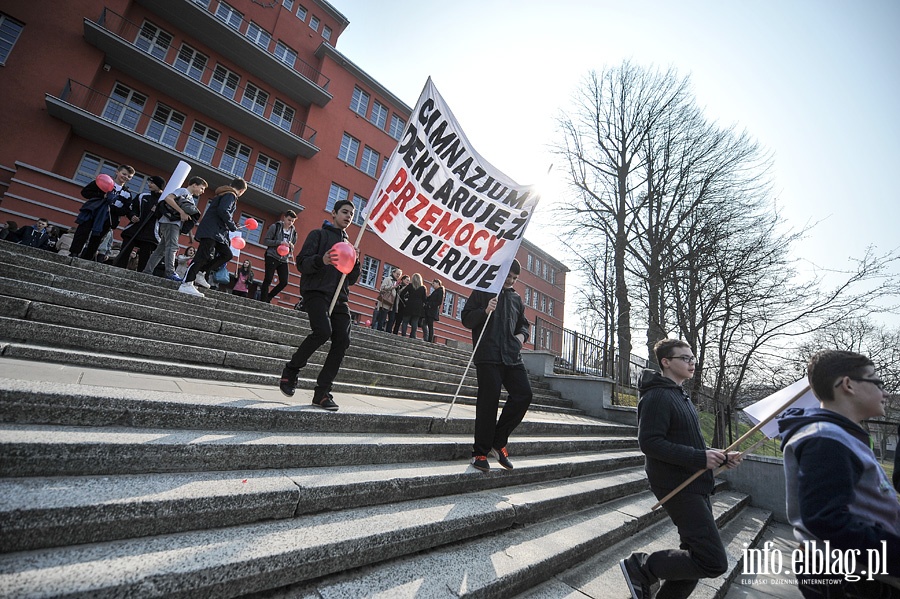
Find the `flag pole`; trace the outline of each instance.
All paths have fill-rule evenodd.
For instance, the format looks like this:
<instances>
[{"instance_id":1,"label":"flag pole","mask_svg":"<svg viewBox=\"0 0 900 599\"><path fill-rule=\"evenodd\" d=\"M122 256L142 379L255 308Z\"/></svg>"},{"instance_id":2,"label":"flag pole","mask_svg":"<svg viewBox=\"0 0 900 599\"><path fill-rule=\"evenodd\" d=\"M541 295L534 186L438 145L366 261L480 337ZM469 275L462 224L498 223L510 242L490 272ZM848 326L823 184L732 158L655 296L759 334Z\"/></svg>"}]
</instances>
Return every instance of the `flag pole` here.
<instances>
[{"instance_id":1,"label":"flag pole","mask_svg":"<svg viewBox=\"0 0 900 599\"><path fill-rule=\"evenodd\" d=\"M479 346L486 330L490 318L494 311L488 313L478 338L470 356L467 364L447 412L444 421L446 423L454 406L464 381L474 358L475 353Z\"/></svg>"},{"instance_id":2,"label":"flag pole","mask_svg":"<svg viewBox=\"0 0 900 599\"><path fill-rule=\"evenodd\" d=\"M809 387L807 384L803 389L782 405L779 409L774 411L768 416L753 427L727 448L723 450L723 453L727 453L735 448L748 438L758 431L786 409L808 391ZM677 494L707 470L707 468L699 470L693 475L651 507L651 510L655 510L662 506L663 504Z\"/></svg>"}]
</instances>

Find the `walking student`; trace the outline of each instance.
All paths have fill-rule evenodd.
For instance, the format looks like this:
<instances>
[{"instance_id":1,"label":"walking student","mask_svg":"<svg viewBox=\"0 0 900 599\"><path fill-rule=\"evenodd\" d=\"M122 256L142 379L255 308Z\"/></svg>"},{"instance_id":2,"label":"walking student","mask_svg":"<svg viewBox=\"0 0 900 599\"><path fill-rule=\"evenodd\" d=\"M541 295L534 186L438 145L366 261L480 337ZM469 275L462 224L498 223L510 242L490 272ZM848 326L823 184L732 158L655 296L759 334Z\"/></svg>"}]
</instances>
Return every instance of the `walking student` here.
<instances>
[{"instance_id":1,"label":"walking student","mask_svg":"<svg viewBox=\"0 0 900 599\"><path fill-rule=\"evenodd\" d=\"M178 249L178 240L182 227L182 223L188 221L192 217L179 205L179 198L190 199L196 203L197 199L203 194L208 186L207 182L201 177L191 177L186 187L176 189L158 202L158 230L160 242L149 258L142 272L152 274L161 260L164 262L165 275L167 279L180 281L175 272L175 259Z\"/></svg>"},{"instance_id":2,"label":"walking student","mask_svg":"<svg viewBox=\"0 0 900 599\"><path fill-rule=\"evenodd\" d=\"M130 201L131 195L125 186L135 173L135 169L128 165L119 165L113 178L114 188L108 192L103 192L94 179L82 188L81 194L86 200L80 209L75 221L78 225L75 230L69 250L71 255L88 260L94 260L98 249L103 239L112 228L112 217L111 210L113 206L120 206Z\"/></svg>"},{"instance_id":3,"label":"walking student","mask_svg":"<svg viewBox=\"0 0 900 599\"><path fill-rule=\"evenodd\" d=\"M278 222L272 224L268 229L262 243L267 248L265 254L265 272L259 300L270 303L273 298L287 286L289 279L289 261L293 253L297 235L294 225L297 215L293 210L287 210ZM288 245L289 251L284 255L277 253L280 245ZM269 287L277 271L278 285L269 292Z\"/></svg>"},{"instance_id":4,"label":"walking student","mask_svg":"<svg viewBox=\"0 0 900 599\"><path fill-rule=\"evenodd\" d=\"M513 260L501 291L498 295L475 290L467 301L461 315L463 325L472 330L473 344L477 344L473 359L476 369L478 385L472 465L478 470L485 472L491 470L487 457L495 457L504 469L514 469L507 448L509 436L522 421L530 405L533 395L520 351L529 338L529 324L525 317L522 299L513 289L521 270L519 261ZM502 386L506 389L508 397L498 420L497 414Z\"/></svg>"},{"instance_id":5,"label":"walking student","mask_svg":"<svg viewBox=\"0 0 900 599\"><path fill-rule=\"evenodd\" d=\"M356 283L360 274L360 263L357 255L354 267L344 279L335 305L330 315L328 311L343 275L334 265L338 256L331 250L336 243L349 240L345 229L352 223L355 210L350 200L341 200L335 203L332 214L334 223L325 222L321 229L310 231L297 257L297 267L301 274L300 287L311 330L284 368L279 385L283 394L289 397L294 396L300 369L305 367L313 353L330 339L332 344L317 378L312 400L312 404L326 410L337 411L339 407L334 401L331 391L346 351L350 344L351 315L348 304L349 286Z\"/></svg>"},{"instance_id":6,"label":"walking student","mask_svg":"<svg viewBox=\"0 0 900 599\"><path fill-rule=\"evenodd\" d=\"M196 255L187 272L183 283L179 286L178 291L190 295L203 297L202 293L195 287L194 282L207 288L211 285L198 272L214 273L223 265L229 262L233 256L230 247L230 239L229 232L236 231L237 227L233 221L237 200L246 190L247 184L243 178L237 177L229 184L216 189L216 196L210 200L205 213L198 226L195 237L200 241Z\"/></svg>"},{"instance_id":7,"label":"walking student","mask_svg":"<svg viewBox=\"0 0 900 599\"><path fill-rule=\"evenodd\" d=\"M663 498L698 471L705 469L703 474L662 505L676 527L681 541L680 548L657 551L651 554L635 553L619 562L632 599L651 599L651 586L660 581L664 581L656 597L660 599L688 598L701 578L714 578L724 573L728 566L728 559L715 522L709 497L714 487L713 470L719 466L736 467L741 461L737 452L726 454L717 449L708 449L701 432L698 414L682 384L693 377L696 360L689 345L682 340L666 339L656 343L654 351L662 373L645 369L639 382L638 425L638 438L640 449L645 455L645 467L651 490L658 499Z\"/></svg>"}]
</instances>

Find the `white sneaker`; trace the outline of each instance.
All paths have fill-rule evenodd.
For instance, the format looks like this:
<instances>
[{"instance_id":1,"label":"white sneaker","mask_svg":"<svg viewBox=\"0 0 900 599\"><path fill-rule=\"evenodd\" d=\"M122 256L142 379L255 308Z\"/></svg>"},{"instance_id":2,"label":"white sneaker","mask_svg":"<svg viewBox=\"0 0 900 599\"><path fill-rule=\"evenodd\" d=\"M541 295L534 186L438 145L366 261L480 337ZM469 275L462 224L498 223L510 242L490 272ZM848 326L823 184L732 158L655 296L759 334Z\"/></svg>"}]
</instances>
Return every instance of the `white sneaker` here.
<instances>
[{"instance_id":1,"label":"white sneaker","mask_svg":"<svg viewBox=\"0 0 900 599\"><path fill-rule=\"evenodd\" d=\"M205 297L198 289L196 289L192 283L186 283L181 284L178 288L179 292L194 296Z\"/></svg>"},{"instance_id":2,"label":"white sneaker","mask_svg":"<svg viewBox=\"0 0 900 599\"><path fill-rule=\"evenodd\" d=\"M207 282L203 273L198 273L195 278L194 283L199 286L208 289L212 286Z\"/></svg>"}]
</instances>

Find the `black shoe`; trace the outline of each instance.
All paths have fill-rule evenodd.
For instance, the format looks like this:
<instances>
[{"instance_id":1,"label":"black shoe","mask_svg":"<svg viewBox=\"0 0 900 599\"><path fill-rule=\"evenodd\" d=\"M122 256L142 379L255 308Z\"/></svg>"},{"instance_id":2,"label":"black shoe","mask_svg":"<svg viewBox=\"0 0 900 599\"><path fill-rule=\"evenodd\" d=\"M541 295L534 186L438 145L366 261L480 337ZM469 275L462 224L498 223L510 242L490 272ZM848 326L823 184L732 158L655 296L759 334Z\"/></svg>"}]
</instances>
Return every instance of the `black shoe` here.
<instances>
[{"instance_id":1,"label":"black shoe","mask_svg":"<svg viewBox=\"0 0 900 599\"><path fill-rule=\"evenodd\" d=\"M472 464L474 468L480 471L485 472L490 471L490 466L486 456L481 455L473 456L473 460Z\"/></svg>"},{"instance_id":2,"label":"black shoe","mask_svg":"<svg viewBox=\"0 0 900 599\"><path fill-rule=\"evenodd\" d=\"M330 393L326 393L320 397L318 397L318 392L313 396L312 404L323 409L330 411L338 411L339 407L334 401L333 397Z\"/></svg>"},{"instance_id":3,"label":"black shoe","mask_svg":"<svg viewBox=\"0 0 900 599\"><path fill-rule=\"evenodd\" d=\"M629 590L633 599L651 599L652 595L651 587L651 583L642 571L641 566L642 561L641 556L646 558L645 554L633 554L627 558L619 561L619 563Z\"/></svg>"},{"instance_id":4,"label":"black shoe","mask_svg":"<svg viewBox=\"0 0 900 599\"><path fill-rule=\"evenodd\" d=\"M285 396L289 397L293 397L296 390L297 380L297 376L291 377L284 372L279 382L279 387L281 391Z\"/></svg>"},{"instance_id":5,"label":"black shoe","mask_svg":"<svg viewBox=\"0 0 900 599\"><path fill-rule=\"evenodd\" d=\"M509 458L508 450L504 447L499 449L492 449L489 455L497 459L498 463L504 468L508 470L513 470L513 465Z\"/></svg>"}]
</instances>

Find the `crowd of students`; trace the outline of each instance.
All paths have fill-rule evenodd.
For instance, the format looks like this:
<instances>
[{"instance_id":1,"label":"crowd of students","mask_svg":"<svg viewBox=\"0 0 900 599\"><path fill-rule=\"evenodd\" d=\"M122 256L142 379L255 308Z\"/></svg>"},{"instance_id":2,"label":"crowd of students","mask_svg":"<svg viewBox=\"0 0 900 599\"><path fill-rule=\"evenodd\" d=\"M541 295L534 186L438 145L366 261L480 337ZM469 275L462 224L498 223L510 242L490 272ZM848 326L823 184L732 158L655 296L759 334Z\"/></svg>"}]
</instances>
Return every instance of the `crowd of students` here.
<instances>
[{"instance_id":1,"label":"crowd of students","mask_svg":"<svg viewBox=\"0 0 900 599\"><path fill-rule=\"evenodd\" d=\"M414 339L417 338L417 329L421 328L423 340L434 343L434 322L438 321L443 304L444 292L442 282L436 278L432 281L430 291L425 289L422 276L417 272L411 276L403 274L402 269L396 268L381 282L371 324L371 328Z\"/></svg>"}]
</instances>

